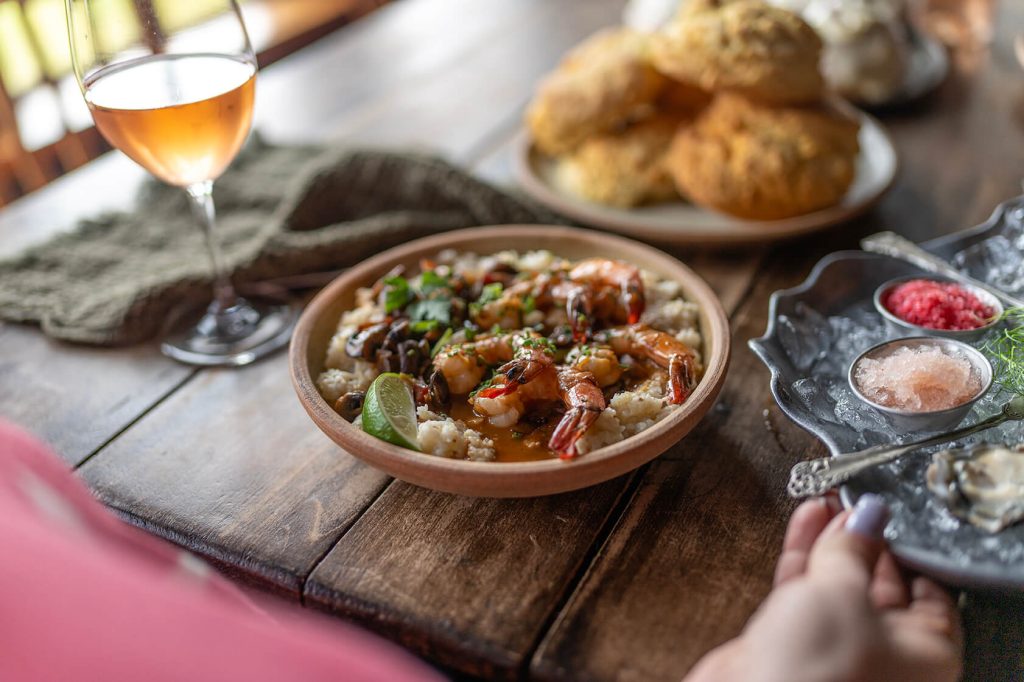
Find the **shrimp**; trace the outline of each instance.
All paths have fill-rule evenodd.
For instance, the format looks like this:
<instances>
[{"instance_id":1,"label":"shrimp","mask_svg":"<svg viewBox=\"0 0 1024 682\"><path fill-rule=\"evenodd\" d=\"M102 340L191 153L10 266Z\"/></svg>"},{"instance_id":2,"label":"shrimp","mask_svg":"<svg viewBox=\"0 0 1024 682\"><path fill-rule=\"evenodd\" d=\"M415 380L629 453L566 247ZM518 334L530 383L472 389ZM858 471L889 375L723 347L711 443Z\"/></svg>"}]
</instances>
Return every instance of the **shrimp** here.
<instances>
[{"instance_id":1,"label":"shrimp","mask_svg":"<svg viewBox=\"0 0 1024 682\"><path fill-rule=\"evenodd\" d=\"M639 269L624 262L599 258L592 258L581 261L568 272L567 279L553 287L553 297L565 300L567 314L577 342L587 339L594 320L600 320L605 322L634 324L638 322L643 312L645 302L644 289Z\"/></svg>"},{"instance_id":2,"label":"shrimp","mask_svg":"<svg viewBox=\"0 0 1024 682\"><path fill-rule=\"evenodd\" d=\"M470 403L476 413L487 418L492 425L503 428L510 427L517 423L530 406L537 402L549 401L558 396L558 384L554 366L549 364L523 383L511 379L505 374L499 374L492 381L491 385L480 390L470 397Z\"/></svg>"},{"instance_id":3,"label":"shrimp","mask_svg":"<svg viewBox=\"0 0 1024 682\"><path fill-rule=\"evenodd\" d=\"M617 356L610 346L594 344L585 344L574 347L568 354L565 360L566 364L579 371L591 373L601 387L606 387L614 384L620 379L623 369Z\"/></svg>"},{"instance_id":4,"label":"shrimp","mask_svg":"<svg viewBox=\"0 0 1024 682\"><path fill-rule=\"evenodd\" d=\"M645 357L659 366L668 370L672 404L683 404L697 384L698 374L698 365L695 354L691 348L668 333L656 330L642 324L635 324L606 330L600 336L601 341L608 344L619 355L627 354Z\"/></svg>"},{"instance_id":5,"label":"shrimp","mask_svg":"<svg viewBox=\"0 0 1024 682\"><path fill-rule=\"evenodd\" d=\"M567 271L540 274L530 279L510 284L496 300L481 305L475 314L475 321L485 327L494 324L505 326L520 326L528 308L546 309L563 304L576 341L580 342L586 340L594 319L609 323L637 323L644 310L644 287L638 268L623 262L597 258L582 261Z\"/></svg>"},{"instance_id":6,"label":"shrimp","mask_svg":"<svg viewBox=\"0 0 1024 682\"><path fill-rule=\"evenodd\" d=\"M497 334L461 344L453 344L443 348L433 360L434 376L431 380L432 384L443 380L451 394L460 395L468 393L479 384L488 367L516 361L520 373L516 380L526 380L538 372L542 366L553 362L552 352L548 348L548 342L535 332ZM498 371L510 370L507 365Z\"/></svg>"},{"instance_id":7,"label":"shrimp","mask_svg":"<svg viewBox=\"0 0 1024 682\"><path fill-rule=\"evenodd\" d=\"M510 427L518 422L533 403L559 401L566 407L566 411L550 437L548 447L565 460L576 455L575 445L606 407L604 395L592 374L567 367L548 365L522 384L505 374L498 375L491 386L482 389L470 398L474 412L487 418L492 425L504 428Z\"/></svg>"},{"instance_id":8,"label":"shrimp","mask_svg":"<svg viewBox=\"0 0 1024 682\"><path fill-rule=\"evenodd\" d=\"M562 367L557 369L558 393L567 410L549 439L549 448L555 452L563 459L570 459L576 455L576 443L600 416L606 406L603 392L592 374L567 367Z\"/></svg>"}]
</instances>

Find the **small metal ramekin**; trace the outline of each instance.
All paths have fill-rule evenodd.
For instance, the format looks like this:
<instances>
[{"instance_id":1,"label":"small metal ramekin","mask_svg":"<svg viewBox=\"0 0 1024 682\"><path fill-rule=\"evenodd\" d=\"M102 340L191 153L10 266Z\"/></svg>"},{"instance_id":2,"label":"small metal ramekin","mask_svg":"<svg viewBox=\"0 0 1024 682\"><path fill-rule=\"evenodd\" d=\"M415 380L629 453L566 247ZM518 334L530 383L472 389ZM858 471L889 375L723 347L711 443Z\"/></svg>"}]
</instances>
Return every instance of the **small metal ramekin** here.
<instances>
[{"instance_id":1,"label":"small metal ramekin","mask_svg":"<svg viewBox=\"0 0 1024 682\"><path fill-rule=\"evenodd\" d=\"M913 335L917 336L921 335L955 340L967 343L973 343L982 339L988 331L997 325L1004 311L1004 306L995 296L983 290L940 275L914 275L897 278L885 282L874 291L873 300L876 311L882 316L887 328L891 333L901 336ZM994 310L996 314L989 323L979 328L968 330L945 330L933 329L908 322L895 315L884 306L883 301L890 290L903 283L917 279L955 284L977 297L980 301Z\"/></svg>"},{"instance_id":2,"label":"small metal ramekin","mask_svg":"<svg viewBox=\"0 0 1024 682\"><path fill-rule=\"evenodd\" d=\"M908 337L880 343L864 351L852 362L847 375L849 386L856 397L886 418L894 427L907 432L938 432L954 428L963 420L977 401L990 389L993 379L993 367L985 356L970 345L953 339L929 337ZM981 388L978 394L963 404L952 408L937 411L919 412L894 408L881 405L870 400L862 393L855 379L855 369L864 358L884 356L900 347L914 348L923 346L936 347L959 353L970 362L981 380Z\"/></svg>"}]
</instances>

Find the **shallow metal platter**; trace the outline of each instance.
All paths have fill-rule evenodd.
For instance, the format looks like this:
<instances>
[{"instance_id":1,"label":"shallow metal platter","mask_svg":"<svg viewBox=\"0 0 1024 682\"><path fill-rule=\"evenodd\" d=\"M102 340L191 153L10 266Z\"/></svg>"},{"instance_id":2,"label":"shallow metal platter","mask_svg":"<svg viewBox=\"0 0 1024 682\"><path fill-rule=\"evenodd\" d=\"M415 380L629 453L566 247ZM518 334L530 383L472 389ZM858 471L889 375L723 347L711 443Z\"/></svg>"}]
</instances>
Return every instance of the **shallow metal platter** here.
<instances>
[{"instance_id":1,"label":"shallow metal platter","mask_svg":"<svg viewBox=\"0 0 1024 682\"><path fill-rule=\"evenodd\" d=\"M783 413L824 442L833 455L880 443L895 442L920 434L898 434L878 416L862 409L844 380L850 363L863 349L892 336L871 304L873 290L887 279L919 272L915 267L896 260L859 251L845 251L824 257L801 285L772 294L766 335L750 341L750 347L771 370L771 390ZM864 492L875 492L885 497L894 514L886 533L895 554L908 566L957 586L1024 590L1024 525L1017 525L993 536L955 518L924 487L924 474L931 456L920 452L866 474L844 487L841 494L847 506ZM1024 196L1000 205L986 224L922 244L924 248L952 262L965 273L1018 295L1024 292ZM1014 443L1024 441L1024 427L1013 423L968 440L964 444L985 440ZM970 423L996 412L1002 397L993 391L978 403L965 422Z\"/></svg>"}]
</instances>

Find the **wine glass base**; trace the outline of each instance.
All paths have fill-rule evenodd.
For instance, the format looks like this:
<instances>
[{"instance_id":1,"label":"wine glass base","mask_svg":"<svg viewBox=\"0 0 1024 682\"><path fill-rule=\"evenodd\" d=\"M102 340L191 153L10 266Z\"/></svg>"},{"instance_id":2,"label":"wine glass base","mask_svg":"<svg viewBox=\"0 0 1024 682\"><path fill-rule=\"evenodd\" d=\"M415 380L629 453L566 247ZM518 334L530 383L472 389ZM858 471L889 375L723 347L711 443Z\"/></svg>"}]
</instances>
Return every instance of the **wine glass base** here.
<instances>
[{"instance_id":1,"label":"wine glass base","mask_svg":"<svg viewBox=\"0 0 1024 682\"><path fill-rule=\"evenodd\" d=\"M225 309L213 303L196 323L168 336L161 344L163 354L185 364L200 366L242 366L253 362L288 344L298 313L289 305L271 301L253 301L238 299L234 305Z\"/></svg>"}]
</instances>

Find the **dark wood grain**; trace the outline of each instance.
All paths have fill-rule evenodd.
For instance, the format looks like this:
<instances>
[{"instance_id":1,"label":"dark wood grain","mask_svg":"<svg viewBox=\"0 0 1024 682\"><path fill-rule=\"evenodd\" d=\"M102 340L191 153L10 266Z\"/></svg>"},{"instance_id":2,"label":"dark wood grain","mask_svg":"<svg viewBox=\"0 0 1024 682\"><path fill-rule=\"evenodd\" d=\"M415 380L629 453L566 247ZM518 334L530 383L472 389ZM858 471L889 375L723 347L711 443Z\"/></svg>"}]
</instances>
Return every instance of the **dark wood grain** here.
<instances>
[{"instance_id":1,"label":"dark wood grain","mask_svg":"<svg viewBox=\"0 0 1024 682\"><path fill-rule=\"evenodd\" d=\"M77 465L122 430L147 409L192 376L193 370L166 359L153 347L114 350L71 346L44 337L35 329L0 322L0 415L28 428L53 446L68 464Z\"/></svg>"},{"instance_id":2,"label":"dark wood grain","mask_svg":"<svg viewBox=\"0 0 1024 682\"><path fill-rule=\"evenodd\" d=\"M512 500L476 499L437 493L395 481L314 571L306 587L305 603L352 618L442 664L488 679L515 677L551 611L579 569L628 482L626 476L582 491L543 498Z\"/></svg>"},{"instance_id":3,"label":"dark wood grain","mask_svg":"<svg viewBox=\"0 0 1024 682\"><path fill-rule=\"evenodd\" d=\"M122 512L129 521L200 553L254 583L297 596L303 581L314 563L384 487L389 478L341 452L322 433L309 427L308 419L293 397L282 357L240 370L212 370L203 372L79 470L103 502Z\"/></svg>"}]
</instances>

